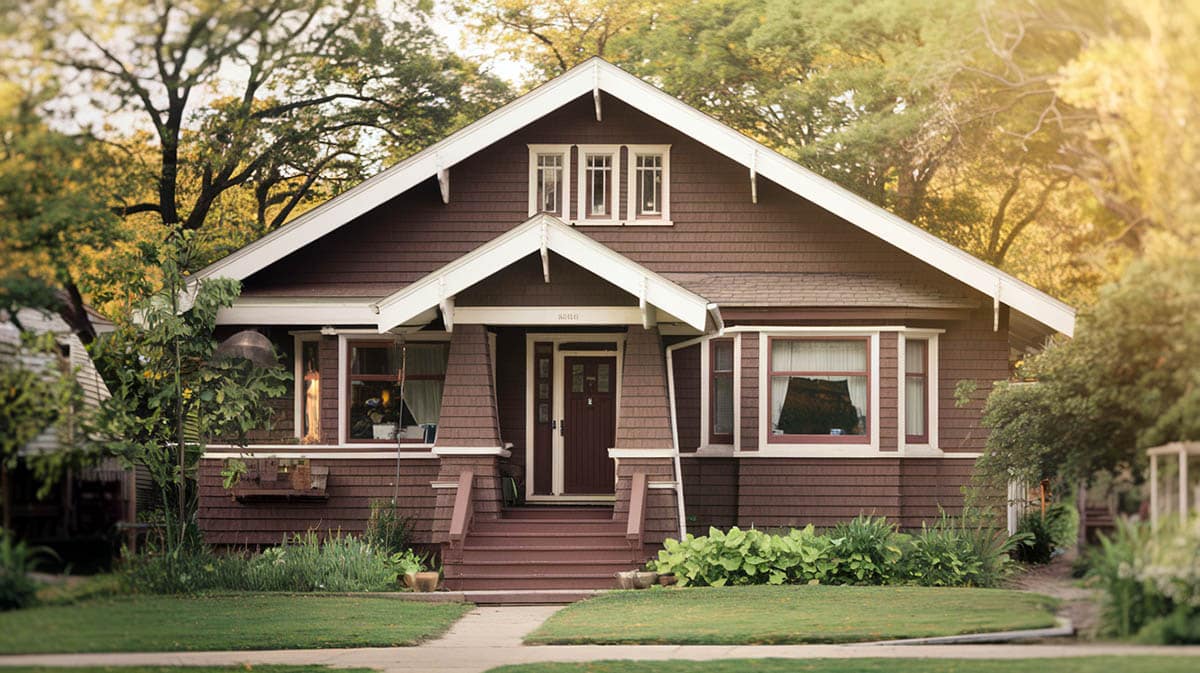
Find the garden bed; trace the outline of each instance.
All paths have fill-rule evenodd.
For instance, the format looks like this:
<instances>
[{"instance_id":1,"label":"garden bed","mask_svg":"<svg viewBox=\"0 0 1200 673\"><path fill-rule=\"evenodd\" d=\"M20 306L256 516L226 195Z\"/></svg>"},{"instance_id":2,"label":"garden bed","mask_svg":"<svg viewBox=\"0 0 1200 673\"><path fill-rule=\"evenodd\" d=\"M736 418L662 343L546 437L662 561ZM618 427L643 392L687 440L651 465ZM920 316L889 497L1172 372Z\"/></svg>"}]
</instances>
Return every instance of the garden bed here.
<instances>
[{"instance_id":1,"label":"garden bed","mask_svg":"<svg viewBox=\"0 0 1200 673\"><path fill-rule=\"evenodd\" d=\"M530 644L755 644L839 643L953 635L1050 627L1055 625L1056 600L1035 594L988 589L903 587L810 586L761 586L660 589L638 592L615 592L577 603L554 615L525 639Z\"/></svg>"}]
</instances>

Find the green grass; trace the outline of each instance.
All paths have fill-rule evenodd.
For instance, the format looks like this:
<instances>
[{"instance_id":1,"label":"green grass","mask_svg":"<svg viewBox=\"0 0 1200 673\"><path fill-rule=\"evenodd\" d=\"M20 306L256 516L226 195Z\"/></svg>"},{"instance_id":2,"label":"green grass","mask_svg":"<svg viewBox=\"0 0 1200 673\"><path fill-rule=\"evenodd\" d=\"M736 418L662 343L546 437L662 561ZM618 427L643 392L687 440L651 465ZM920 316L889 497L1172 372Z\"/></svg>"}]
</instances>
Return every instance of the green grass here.
<instances>
[{"instance_id":1,"label":"green grass","mask_svg":"<svg viewBox=\"0 0 1200 673\"><path fill-rule=\"evenodd\" d=\"M1048 627L1054 625L1053 599L1028 593L988 589L900 587L813 586L757 586L616 592L596 597L563 609L527 637L525 642L540 644L744 644L842 643Z\"/></svg>"},{"instance_id":2,"label":"green grass","mask_svg":"<svg viewBox=\"0 0 1200 673\"><path fill-rule=\"evenodd\" d=\"M487 673L1047 673L1093 673L1097 671L1118 671L1122 673L1193 673L1196 669L1197 659L1182 656L1174 657L1129 656L1125 657L1094 657L1039 659L988 660L940 659L752 659L695 662L691 661L605 661L581 663L551 663L505 666L492 669Z\"/></svg>"},{"instance_id":3,"label":"green grass","mask_svg":"<svg viewBox=\"0 0 1200 673\"><path fill-rule=\"evenodd\" d=\"M247 594L207 597L140 596L90 600L76 605L43 607L0 613L0 654L284 649L412 645L442 633L469 609L469 605L450 603L423 603L385 598Z\"/></svg>"}]
</instances>

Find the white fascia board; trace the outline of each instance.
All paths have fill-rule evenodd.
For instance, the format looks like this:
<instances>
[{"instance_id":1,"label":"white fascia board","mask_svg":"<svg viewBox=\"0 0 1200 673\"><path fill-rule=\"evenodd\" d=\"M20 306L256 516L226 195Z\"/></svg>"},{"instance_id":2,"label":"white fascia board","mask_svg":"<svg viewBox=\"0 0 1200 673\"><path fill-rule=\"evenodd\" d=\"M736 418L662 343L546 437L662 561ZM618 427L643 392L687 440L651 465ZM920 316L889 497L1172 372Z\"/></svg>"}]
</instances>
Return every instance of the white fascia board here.
<instances>
[{"instance_id":1,"label":"white fascia board","mask_svg":"<svg viewBox=\"0 0 1200 673\"><path fill-rule=\"evenodd\" d=\"M307 245L429 178L434 176L554 110L592 91L594 86L593 70L596 65L585 62L416 154L298 217L275 231L204 268L193 276L193 282L207 278L222 277L241 280Z\"/></svg>"},{"instance_id":2,"label":"white fascia board","mask_svg":"<svg viewBox=\"0 0 1200 673\"><path fill-rule=\"evenodd\" d=\"M547 248L635 296L641 295L644 281L647 302L699 330L704 330L708 312L708 300L681 287L570 227L557 218L547 214L538 214L517 227L426 276L378 303L377 329L383 332L408 321L418 314L509 266L526 256L540 251L544 235Z\"/></svg>"},{"instance_id":3,"label":"white fascia board","mask_svg":"<svg viewBox=\"0 0 1200 673\"><path fill-rule=\"evenodd\" d=\"M353 324L366 325L374 324L378 318L369 299L354 299L342 298L322 301L304 300L243 298L236 301L233 306L219 309L216 321L217 325L297 325L310 324L349 325Z\"/></svg>"}]
</instances>

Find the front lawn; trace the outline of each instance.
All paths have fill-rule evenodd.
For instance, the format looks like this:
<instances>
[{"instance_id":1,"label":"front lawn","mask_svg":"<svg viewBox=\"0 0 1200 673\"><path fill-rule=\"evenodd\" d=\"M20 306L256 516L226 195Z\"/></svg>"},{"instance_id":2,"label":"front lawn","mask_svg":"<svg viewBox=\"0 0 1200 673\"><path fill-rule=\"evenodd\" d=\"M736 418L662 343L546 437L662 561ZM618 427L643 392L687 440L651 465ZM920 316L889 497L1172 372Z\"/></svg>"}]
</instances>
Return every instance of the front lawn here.
<instances>
[{"instance_id":1,"label":"front lawn","mask_svg":"<svg viewBox=\"0 0 1200 673\"><path fill-rule=\"evenodd\" d=\"M932 659L753 659L710 661L605 661L581 663L550 663L506 666L492 669L487 673L1017 673L1089 673L1105 670L1127 673L1190 673L1196 670L1196 659L1182 656L1174 657L1129 656L1125 657L1097 657L996 660Z\"/></svg>"},{"instance_id":2,"label":"front lawn","mask_svg":"<svg viewBox=\"0 0 1200 673\"><path fill-rule=\"evenodd\" d=\"M765 644L858 642L1049 627L1055 625L1053 599L1028 593L990 589L803 585L799 586L755 586L614 592L577 603L553 615L546 623L525 638L530 644Z\"/></svg>"},{"instance_id":3,"label":"front lawn","mask_svg":"<svg viewBox=\"0 0 1200 673\"><path fill-rule=\"evenodd\" d=\"M471 608L466 604L413 602L386 598L248 594L205 597L142 596L99 599L68 606L50 606L0 613L0 654L288 649L411 645L441 634Z\"/></svg>"}]
</instances>

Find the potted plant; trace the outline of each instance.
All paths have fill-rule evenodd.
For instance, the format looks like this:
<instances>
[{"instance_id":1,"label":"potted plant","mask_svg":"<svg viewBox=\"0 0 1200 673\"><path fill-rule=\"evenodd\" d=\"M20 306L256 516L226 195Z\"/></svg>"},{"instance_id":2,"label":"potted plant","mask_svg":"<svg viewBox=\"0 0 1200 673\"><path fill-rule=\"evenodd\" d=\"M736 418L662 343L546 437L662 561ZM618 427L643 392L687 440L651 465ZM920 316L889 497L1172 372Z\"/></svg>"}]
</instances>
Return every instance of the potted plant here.
<instances>
[{"instance_id":1,"label":"potted plant","mask_svg":"<svg viewBox=\"0 0 1200 673\"><path fill-rule=\"evenodd\" d=\"M416 590L416 576L424 570L424 555L418 554L411 549L404 550L404 552L393 554L391 558L404 585L410 589Z\"/></svg>"}]
</instances>

